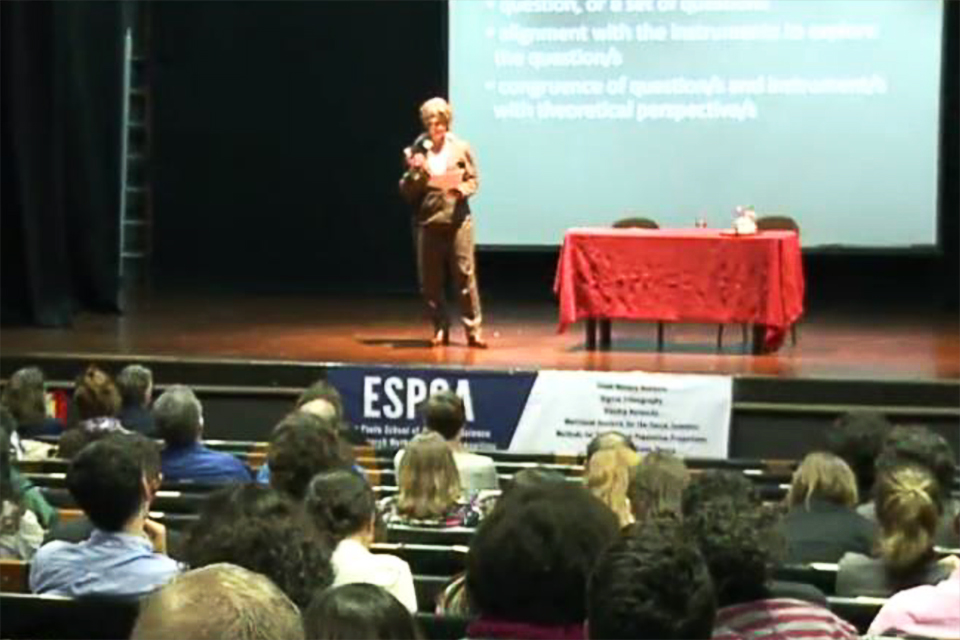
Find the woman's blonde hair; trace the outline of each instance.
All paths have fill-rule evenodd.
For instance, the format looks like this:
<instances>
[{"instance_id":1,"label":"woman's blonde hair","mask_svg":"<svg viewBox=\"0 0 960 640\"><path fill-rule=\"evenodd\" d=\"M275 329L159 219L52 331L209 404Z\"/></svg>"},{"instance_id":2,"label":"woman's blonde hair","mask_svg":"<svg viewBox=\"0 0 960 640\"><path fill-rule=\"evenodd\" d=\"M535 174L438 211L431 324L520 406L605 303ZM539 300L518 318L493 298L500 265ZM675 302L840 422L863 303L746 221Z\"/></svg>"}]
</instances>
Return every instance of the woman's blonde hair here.
<instances>
[{"instance_id":1,"label":"woman's blonde hair","mask_svg":"<svg viewBox=\"0 0 960 640\"><path fill-rule=\"evenodd\" d=\"M436 117L442 121L449 128L452 123L452 109L448 102L442 98L438 97L434 97L423 103L420 107L420 117L425 128L428 124L430 119Z\"/></svg>"},{"instance_id":2,"label":"woman's blonde hair","mask_svg":"<svg viewBox=\"0 0 960 640\"><path fill-rule=\"evenodd\" d=\"M844 460L834 454L823 452L814 452L807 455L793 474L792 482L786 498L788 506L795 507L802 504L809 510L811 500L817 499L852 508L858 504L858 494L856 480L852 470Z\"/></svg>"},{"instance_id":3,"label":"woman's blonde hair","mask_svg":"<svg viewBox=\"0 0 960 640\"><path fill-rule=\"evenodd\" d=\"M640 455L626 447L620 446L612 448L600 450L591 457L585 469L586 484L590 491L610 508L618 518L621 526L625 526L634 520L627 495L632 468L640 463Z\"/></svg>"},{"instance_id":4,"label":"woman's blonde hair","mask_svg":"<svg viewBox=\"0 0 960 640\"><path fill-rule=\"evenodd\" d=\"M418 435L409 442L401 459L398 478L399 490L397 509L400 514L414 519L432 519L444 517L456 504L461 493L461 484L454 458L449 446L442 436L435 432L426 432Z\"/></svg>"},{"instance_id":5,"label":"woman's blonde hair","mask_svg":"<svg viewBox=\"0 0 960 640\"><path fill-rule=\"evenodd\" d=\"M940 490L937 480L926 468L913 464L905 464L882 471L875 487L876 496L875 503L877 518L880 525L879 553L888 569L895 574L904 574L916 569L932 552L941 509Z\"/></svg>"}]
</instances>

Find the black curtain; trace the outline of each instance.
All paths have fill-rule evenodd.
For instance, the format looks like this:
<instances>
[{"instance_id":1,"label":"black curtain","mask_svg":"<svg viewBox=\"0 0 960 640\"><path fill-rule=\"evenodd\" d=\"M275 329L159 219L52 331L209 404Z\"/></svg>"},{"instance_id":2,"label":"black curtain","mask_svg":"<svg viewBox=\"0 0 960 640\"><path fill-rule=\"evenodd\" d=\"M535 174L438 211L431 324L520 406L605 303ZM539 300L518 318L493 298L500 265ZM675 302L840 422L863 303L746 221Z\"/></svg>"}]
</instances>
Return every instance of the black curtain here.
<instances>
[{"instance_id":1,"label":"black curtain","mask_svg":"<svg viewBox=\"0 0 960 640\"><path fill-rule=\"evenodd\" d=\"M76 310L119 311L119 209L123 52L123 30L133 19L132 7L120 2L56 2L31 0L0 2L0 80L2 84L2 203L0 209L2 252L0 307L2 321L52 326L69 325Z\"/></svg>"}]
</instances>

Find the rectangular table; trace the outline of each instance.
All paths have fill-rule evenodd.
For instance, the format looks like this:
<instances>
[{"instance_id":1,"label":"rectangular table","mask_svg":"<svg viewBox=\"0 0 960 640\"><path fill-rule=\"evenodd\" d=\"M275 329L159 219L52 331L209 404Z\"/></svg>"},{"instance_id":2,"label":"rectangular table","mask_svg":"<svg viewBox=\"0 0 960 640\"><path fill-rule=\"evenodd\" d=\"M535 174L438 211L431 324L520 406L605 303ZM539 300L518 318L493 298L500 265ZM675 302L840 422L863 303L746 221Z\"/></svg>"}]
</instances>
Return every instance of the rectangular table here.
<instances>
[{"instance_id":1,"label":"rectangular table","mask_svg":"<svg viewBox=\"0 0 960 640\"><path fill-rule=\"evenodd\" d=\"M595 322L616 319L664 322L752 323L762 339L755 342L755 350L772 351L779 347L788 329L803 313L804 282L798 234L792 231L768 231L748 236L733 236L721 231L708 229L640 229L580 228L566 232L553 287L559 299L559 331L564 331L569 324L584 319Z\"/></svg>"}]
</instances>

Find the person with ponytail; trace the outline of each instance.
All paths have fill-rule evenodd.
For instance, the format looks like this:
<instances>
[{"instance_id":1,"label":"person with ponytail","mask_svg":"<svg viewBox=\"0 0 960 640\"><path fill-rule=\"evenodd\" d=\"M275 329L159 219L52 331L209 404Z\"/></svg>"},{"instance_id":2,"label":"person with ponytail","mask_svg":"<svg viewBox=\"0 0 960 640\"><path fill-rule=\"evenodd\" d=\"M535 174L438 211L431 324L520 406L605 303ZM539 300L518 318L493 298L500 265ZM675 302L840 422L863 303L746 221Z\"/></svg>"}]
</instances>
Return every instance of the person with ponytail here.
<instances>
[{"instance_id":1,"label":"person with ponytail","mask_svg":"<svg viewBox=\"0 0 960 640\"><path fill-rule=\"evenodd\" d=\"M943 507L939 483L929 470L917 464L907 463L884 469L878 478L875 490L876 512L880 527L880 533L876 549L878 557L872 558L862 554L848 553L843 556L839 564L836 588L837 595L886 597L901 590L919 585L934 584L946 579L957 566L956 558L938 559L934 549L934 541Z\"/></svg>"},{"instance_id":2,"label":"person with ponytail","mask_svg":"<svg viewBox=\"0 0 960 640\"><path fill-rule=\"evenodd\" d=\"M373 542L376 520L376 503L373 491L365 479L353 470L340 469L320 473L313 478L307 488L304 505L316 528L328 537L334 550L331 559L335 575L333 586L357 583L368 583L381 587L394 596L413 614L418 610L411 568L407 562L392 555L371 553L370 547Z\"/></svg>"}]
</instances>

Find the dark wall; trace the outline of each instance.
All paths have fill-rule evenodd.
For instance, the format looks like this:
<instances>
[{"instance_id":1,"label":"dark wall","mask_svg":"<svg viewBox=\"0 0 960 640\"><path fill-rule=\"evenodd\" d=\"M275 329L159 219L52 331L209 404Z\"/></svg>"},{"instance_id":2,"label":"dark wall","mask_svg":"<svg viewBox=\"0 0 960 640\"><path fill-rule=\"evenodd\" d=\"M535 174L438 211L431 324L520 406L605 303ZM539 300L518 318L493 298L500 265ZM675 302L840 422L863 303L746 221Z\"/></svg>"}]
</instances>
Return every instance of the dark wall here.
<instances>
[{"instance_id":1,"label":"dark wall","mask_svg":"<svg viewBox=\"0 0 960 640\"><path fill-rule=\"evenodd\" d=\"M154 2L155 81L156 281L160 285L303 291L415 291L415 277L408 215L396 192L400 150L418 131L417 105L428 96L446 94L446 1L358 1L348 2ZM934 255L810 255L806 261L810 309L825 308L848 299L871 298L888 305L892 295L915 301L956 302L958 263L957 146L958 3L948 3L944 93L941 243L946 253ZM517 295L550 298L556 250L481 252L479 269L484 297Z\"/></svg>"}]
</instances>

